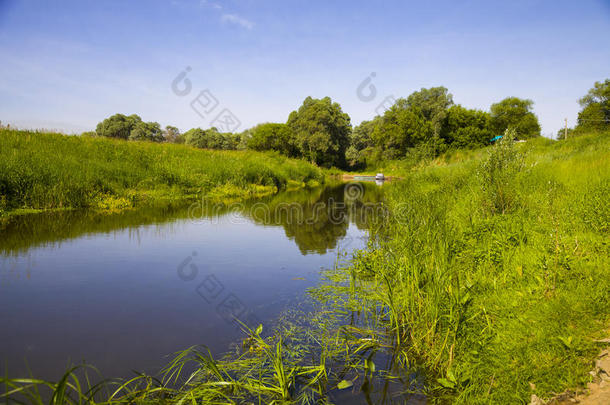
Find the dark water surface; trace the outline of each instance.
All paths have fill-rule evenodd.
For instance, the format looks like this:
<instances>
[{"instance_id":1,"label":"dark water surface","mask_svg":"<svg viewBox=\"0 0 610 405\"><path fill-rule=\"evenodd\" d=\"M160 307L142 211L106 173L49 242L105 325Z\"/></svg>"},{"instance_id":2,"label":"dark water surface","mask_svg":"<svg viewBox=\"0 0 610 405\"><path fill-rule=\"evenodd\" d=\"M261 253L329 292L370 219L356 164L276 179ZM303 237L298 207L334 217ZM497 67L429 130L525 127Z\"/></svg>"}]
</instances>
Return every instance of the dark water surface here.
<instances>
[{"instance_id":1,"label":"dark water surface","mask_svg":"<svg viewBox=\"0 0 610 405\"><path fill-rule=\"evenodd\" d=\"M233 315L254 328L258 323L271 324L285 308L300 306L306 289L318 283L320 269L332 267L340 250L364 247L367 224L375 213L362 207L377 204L382 197L381 188L369 183L348 189L342 184L307 191L285 192L263 200L222 208L204 203L186 208L144 209L114 214L75 211L23 216L0 228L0 365L13 377L31 375L54 380L63 374L68 364L85 361L96 366L105 377L125 377L133 375L132 369L153 373L166 364L171 353L198 344L206 344L216 354L227 351L242 335L235 323Z\"/></svg>"}]
</instances>

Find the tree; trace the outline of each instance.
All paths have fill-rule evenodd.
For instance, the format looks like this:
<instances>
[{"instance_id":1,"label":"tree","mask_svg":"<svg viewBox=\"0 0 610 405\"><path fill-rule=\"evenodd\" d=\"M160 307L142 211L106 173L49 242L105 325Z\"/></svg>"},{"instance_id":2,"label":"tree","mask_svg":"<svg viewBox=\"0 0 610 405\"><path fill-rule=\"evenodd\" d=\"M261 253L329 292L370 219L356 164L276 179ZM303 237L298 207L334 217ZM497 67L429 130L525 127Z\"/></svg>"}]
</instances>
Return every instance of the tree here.
<instances>
[{"instance_id":1,"label":"tree","mask_svg":"<svg viewBox=\"0 0 610 405\"><path fill-rule=\"evenodd\" d=\"M406 99L400 97L378 120L371 132L371 137L379 158L384 159L390 159L403 158L413 148L422 148L428 151L434 156L445 148L441 134L448 108L453 105L453 99L447 88L440 86L429 88L423 88L409 95Z\"/></svg>"},{"instance_id":2,"label":"tree","mask_svg":"<svg viewBox=\"0 0 610 405\"><path fill-rule=\"evenodd\" d=\"M215 127L213 127L205 131L205 133L207 140L207 148L212 149L225 149L226 145L225 138Z\"/></svg>"},{"instance_id":3,"label":"tree","mask_svg":"<svg viewBox=\"0 0 610 405\"><path fill-rule=\"evenodd\" d=\"M239 141L239 137L231 133L221 133L214 127L206 130L199 128L191 129L184 133L185 144L199 148L216 149L222 150L237 149Z\"/></svg>"},{"instance_id":4,"label":"tree","mask_svg":"<svg viewBox=\"0 0 610 405\"><path fill-rule=\"evenodd\" d=\"M141 118L135 114L128 116L121 114L116 114L99 123L96 127L96 132L98 136L113 137L111 138L129 139L132 130L136 125L137 123L142 122Z\"/></svg>"},{"instance_id":5,"label":"tree","mask_svg":"<svg viewBox=\"0 0 610 405\"><path fill-rule=\"evenodd\" d=\"M410 105L406 99L402 98L397 100L393 106L385 112L371 133L371 137L377 148L381 149L384 159L394 159L404 157L409 149L414 147L421 143L428 143L433 142L434 130L432 122L426 118L423 111L417 106Z\"/></svg>"},{"instance_id":6,"label":"tree","mask_svg":"<svg viewBox=\"0 0 610 405\"><path fill-rule=\"evenodd\" d=\"M166 142L175 143L184 143L184 137L180 132L178 128L173 126L167 125L163 131L163 136Z\"/></svg>"},{"instance_id":7,"label":"tree","mask_svg":"<svg viewBox=\"0 0 610 405\"><path fill-rule=\"evenodd\" d=\"M140 141L144 141L161 142L164 140L163 134L159 124L155 122L145 122L141 121L136 123L129 136L130 140Z\"/></svg>"},{"instance_id":8,"label":"tree","mask_svg":"<svg viewBox=\"0 0 610 405\"><path fill-rule=\"evenodd\" d=\"M440 135L442 123L446 115L447 109L453 105L453 99L447 88L440 86L438 87L433 87L428 89L424 88L409 95L406 101L407 107L412 107L419 108L426 120L431 122L435 138Z\"/></svg>"},{"instance_id":9,"label":"tree","mask_svg":"<svg viewBox=\"0 0 610 405\"><path fill-rule=\"evenodd\" d=\"M250 136L247 141L247 148L260 151L269 150L274 150L288 156L297 156L298 150L295 145L294 138L290 129L287 124L279 123L264 123L256 126L250 130Z\"/></svg>"},{"instance_id":10,"label":"tree","mask_svg":"<svg viewBox=\"0 0 610 405\"><path fill-rule=\"evenodd\" d=\"M494 135L502 135L508 129L514 129L518 139L525 139L540 136L540 127L537 116L531 110L533 105L533 101L528 99L522 99L515 97L508 97L501 101L491 105L491 112L490 125Z\"/></svg>"},{"instance_id":11,"label":"tree","mask_svg":"<svg viewBox=\"0 0 610 405\"><path fill-rule=\"evenodd\" d=\"M184 133L185 144L199 148L207 148L207 139L205 130L198 128L193 128Z\"/></svg>"},{"instance_id":12,"label":"tree","mask_svg":"<svg viewBox=\"0 0 610 405\"><path fill-rule=\"evenodd\" d=\"M240 133L234 134L234 137L236 146L236 150L244 150L248 148L247 146L247 142L249 141L251 134L250 135L250 130L245 130Z\"/></svg>"},{"instance_id":13,"label":"tree","mask_svg":"<svg viewBox=\"0 0 610 405\"><path fill-rule=\"evenodd\" d=\"M364 121L353 130L350 137L350 145L355 147L358 150L363 150L370 147L374 146L373 140L371 136L375 128L379 123L380 119L377 117L370 121Z\"/></svg>"},{"instance_id":14,"label":"tree","mask_svg":"<svg viewBox=\"0 0 610 405\"><path fill-rule=\"evenodd\" d=\"M595 82L594 87L583 97L578 101L582 108L578 115L578 123L576 129L580 131L584 130L587 131L600 131L610 129L610 79L607 79L603 82Z\"/></svg>"},{"instance_id":15,"label":"tree","mask_svg":"<svg viewBox=\"0 0 610 405\"><path fill-rule=\"evenodd\" d=\"M447 144L455 148L474 148L488 145L490 140L494 135L490 128L490 114L486 112L478 110L465 108L460 105L454 105L448 109L442 128L441 135Z\"/></svg>"},{"instance_id":16,"label":"tree","mask_svg":"<svg viewBox=\"0 0 610 405\"><path fill-rule=\"evenodd\" d=\"M234 150L238 149L238 144L239 146L240 139L239 135L231 133L218 133L222 139L221 144L221 148L219 149L230 150Z\"/></svg>"},{"instance_id":17,"label":"tree","mask_svg":"<svg viewBox=\"0 0 610 405\"><path fill-rule=\"evenodd\" d=\"M564 128L562 128L558 130L556 138L558 140L565 140L566 136L566 129ZM568 138L571 138L573 135L574 137L574 129L572 128L568 128L567 130L567 134Z\"/></svg>"},{"instance_id":18,"label":"tree","mask_svg":"<svg viewBox=\"0 0 610 405\"><path fill-rule=\"evenodd\" d=\"M351 130L350 117L342 111L339 103L333 103L329 97L318 99L307 97L300 108L290 114L287 123L294 136L295 142L300 154L316 164L328 167L332 166L345 167L345 152L349 143L349 134Z\"/></svg>"},{"instance_id":19,"label":"tree","mask_svg":"<svg viewBox=\"0 0 610 405\"><path fill-rule=\"evenodd\" d=\"M163 134L159 124L155 122L143 122L141 118L135 114L128 116L121 114L116 114L99 123L96 127L96 135L121 139L138 140L143 140L159 142L163 141Z\"/></svg>"},{"instance_id":20,"label":"tree","mask_svg":"<svg viewBox=\"0 0 610 405\"><path fill-rule=\"evenodd\" d=\"M380 117L377 117L370 121L363 121L361 124L354 128L350 135L350 144L346 151L346 159L348 164L353 168L364 164L366 151L370 151L374 146L372 135L376 125L380 122Z\"/></svg>"}]
</instances>

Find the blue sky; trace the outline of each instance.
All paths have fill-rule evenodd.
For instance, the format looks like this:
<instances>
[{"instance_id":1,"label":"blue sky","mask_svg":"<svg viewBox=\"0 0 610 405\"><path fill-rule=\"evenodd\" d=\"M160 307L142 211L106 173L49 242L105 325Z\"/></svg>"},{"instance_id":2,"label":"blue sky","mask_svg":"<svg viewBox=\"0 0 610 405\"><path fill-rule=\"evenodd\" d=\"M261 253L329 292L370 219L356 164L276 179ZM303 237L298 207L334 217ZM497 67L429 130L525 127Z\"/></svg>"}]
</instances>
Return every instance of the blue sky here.
<instances>
[{"instance_id":1,"label":"blue sky","mask_svg":"<svg viewBox=\"0 0 610 405\"><path fill-rule=\"evenodd\" d=\"M241 122L240 130L261 122L283 122L306 96L333 98L351 116L353 125L373 117L376 108L386 96L405 97L419 88L443 85L453 94L455 102L471 108L489 109L490 104L510 95L534 100L544 135L555 134L567 116L569 125L574 125L579 107L577 101L595 82L610 77L610 0L558 1L393 1L375 2L345 1L213 1L187 0L109 1L0 0L0 120L20 126L54 128L71 132L93 129L98 121L115 113L138 114L145 120L174 125L185 131L192 127L209 127L213 116L198 116L189 104L205 88L219 101L215 112L228 107ZM175 95L170 84L188 65L192 91L186 96ZM372 73L377 96L368 103L357 98L357 86Z\"/></svg>"}]
</instances>

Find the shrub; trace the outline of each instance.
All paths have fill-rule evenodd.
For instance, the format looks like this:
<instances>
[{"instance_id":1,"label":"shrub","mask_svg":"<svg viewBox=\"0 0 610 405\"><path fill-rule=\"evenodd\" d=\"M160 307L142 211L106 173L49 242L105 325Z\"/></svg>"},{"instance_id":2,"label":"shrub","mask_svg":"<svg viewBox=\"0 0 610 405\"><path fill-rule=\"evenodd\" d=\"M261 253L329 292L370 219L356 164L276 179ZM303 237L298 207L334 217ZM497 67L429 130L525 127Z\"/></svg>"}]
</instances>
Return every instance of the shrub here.
<instances>
[{"instance_id":1,"label":"shrub","mask_svg":"<svg viewBox=\"0 0 610 405\"><path fill-rule=\"evenodd\" d=\"M483 199L482 203L485 208L493 213L504 213L514 208L517 203L517 198L516 178L523 167L523 155L515 148L514 138L516 137L516 133L514 129L507 129L505 134L494 146L489 149L488 156L481 164L478 171L478 176L482 182Z\"/></svg>"}]
</instances>

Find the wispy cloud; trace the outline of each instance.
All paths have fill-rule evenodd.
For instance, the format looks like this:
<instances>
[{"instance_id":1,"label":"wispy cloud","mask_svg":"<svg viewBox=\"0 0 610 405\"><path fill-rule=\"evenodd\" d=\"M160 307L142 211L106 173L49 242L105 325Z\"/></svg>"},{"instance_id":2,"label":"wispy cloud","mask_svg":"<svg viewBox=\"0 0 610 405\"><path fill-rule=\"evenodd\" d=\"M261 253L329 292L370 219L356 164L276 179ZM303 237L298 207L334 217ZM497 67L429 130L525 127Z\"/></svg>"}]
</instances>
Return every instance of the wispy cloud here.
<instances>
[{"instance_id":1,"label":"wispy cloud","mask_svg":"<svg viewBox=\"0 0 610 405\"><path fill-rule=\"evenodd\" d=\"M218 10L222 9L222 7L220 4L206 0L200 0L200 5L203 6L210 7L215 9Z\"/></svg>"},{"instance_id":2,"label":"wispy cloud","mask_svg":"<svg viewBox=\"0 0 610 405\"><path fill-rule=\"evenodd\" d=\"M236 24L240 26L249 30L253 28L254 27L254 23L246 19L235 14L223 14L221 17L221 21L224 23L229 23Z\"/></svg>"},{"instance_id":3,"label":"wispy cloud","mask_svg":"<svg viewBox=\"0 0 610 405\"><path fill-rule=\"evenodd\" d=\"M220 18L222 23L229 23L234 24L246 29L251 30L254 26L253 22L236 14L230 12L219 3L214 1L206 0L199 0L200 7L205 8L211 9L215 10L220 13Z\"/></svg>"}]
</instances>

